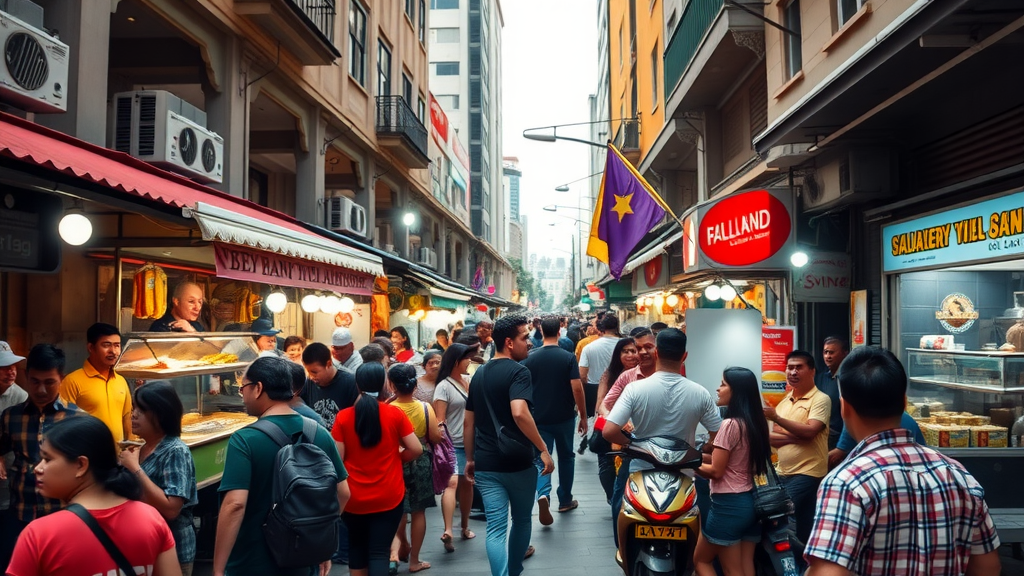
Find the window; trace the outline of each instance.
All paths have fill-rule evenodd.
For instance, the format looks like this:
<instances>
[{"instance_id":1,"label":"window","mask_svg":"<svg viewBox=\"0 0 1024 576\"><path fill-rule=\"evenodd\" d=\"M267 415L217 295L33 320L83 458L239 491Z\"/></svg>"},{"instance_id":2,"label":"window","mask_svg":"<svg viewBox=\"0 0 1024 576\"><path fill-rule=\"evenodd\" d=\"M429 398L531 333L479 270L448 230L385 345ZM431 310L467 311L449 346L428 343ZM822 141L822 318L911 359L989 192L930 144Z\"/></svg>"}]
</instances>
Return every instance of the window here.
<instances>
[{"instance_id":1,"label":"window","mask_svg":"<svg viewBox=\"0 0 1024 576\"><path fill-rule=\"evenodd\" d=\"M434 98L446 111L457 110L459 109L460 101L460 95L435 95Z\"/></svg>"},{"instance_id":2,"label":"window","mask_svg":"<svg viewBox=\"0 0 1024 576\"><path fill-rule=\"evenodd\" d=\"M619 66L621 71L623 65L623 54L626 49L626 43L624 33L624 25L620 23L619 31L619 35L622 39L620 46L619 53Z\"/></svg>"},{"instance_id":3,"label":"window","mask_svg":"<svg viewBox=\"0 0 1024 576\"><path fill-rule=\"evenodd\" d=\"M789 4L783 9L783 25L797 34L795 35L784 31L785 61L785 69L784 71L786 79L792 78L802 67L802 40L800 24L800 5L799 0L791 0Z\"/></svg>"},{"instance_id":4,"label":"window","mask_svg":"<svg viewBox=\"0 0 1024 576\"><path fill-rule=\"evenodd\" d=\"M426 17L425 0L419 0L419 8L418 31L418 38L421 43L425 43L426 23Z\"/></svg>"},{"instance_id":5,"label":"window","mask_svg":"<svg viewBox=\"0 0 1024 576\"><path fill-rule=\"evenodd\" d=\"M349 74L361 85L365 86L366 30L366 12L358 2L352 0L350 4L349 17L349 34L350 38L349 47L350 56L349 63Z\"/></svg>"},{"instance_id":6,"label":"window","mask_svg":"<svg viewBox=\"0 0 1024 576\"><path fill-rule=\"evenodd\" d=\"M414 21L415 15L415 0L405 0L404 5L405 3L405 12L406 16L411 20L409 21Z\"/></svg>"},{"instance_id":7,"label":"window","mask_svg":"<svg viewBox=\"0 0 1024 576\"><path fill-rule=\"evenodd\" d=\"M402 76L402 95L406 103L411 107L413 102L413 93L412 82L407 74L403 73Z\"/></svg>"},{"instance_id":8,"label":"window","mask_svg":"<svg viewBox=\"0 0 1024 576\"><path fill-rule=\"evenodd\" d=\"M866 0L837 0L838 16L838 24L840 28L862 8Z\"/></svg>"},{"instance_id":9,"label":"window","mask_svg":"<svg viewBox=\"0 0 1024 576\"><path fill-rule=\"evenodd\" d=\"M426 105L424 95L420 94L418 99L417 106L417 115L421 123L425 124L426 110Z\"/></svg>"},{"instance_id":10,"label":"window","mask_svg":"<svg viewBox=\"0 0 1024 576\"><path fill-rule=\"evenodd\" d=\"M433 37L433 41L440 44L447 43L456 43L460 42L460 28L436 28L431 31Z\"/></svg>"},{"instance_id":11,"label":"window","mask_svg":"<svg viewBox=\"0 0 1024 576\"><path fill-rule=\"evenodd\" d=\"M377 95L384 96L391 94L391 80L390 76L391 70L391 51L383 41L384 40L378 40L378 67Z\"/></svg>"},{"instance_id":12,"label":"window","mask_svg":"<svg viewBox=\"0 0 1024 576\"><path fill-rule=\"evenodd\" d=\"M457 76L460 72L460 62L438 62L434 64L435 68L435 74L438 76Z\"/></svg>"},{"instance_id":13,"label":"window","mask_svg":"<svg viewBox=\"0 0 1024 576\"><path fill-rule=\"evenodd\" d=\"M659 76L658 71L658 62L660 55L657 44L656 42L653 51L652 49L651 58L651 84L652 106L652 110L657 108L659 100L658 80Z\"/></svg>"},{"instance_id":14,"label":"window","mask_svg":"<svg viewBox=\"0 0 1024 576\"><path fill-rule=\"evenodd\" d=\"M431 0L431 9L459 9L459 0Z\"/></svg>"}]
</instances>

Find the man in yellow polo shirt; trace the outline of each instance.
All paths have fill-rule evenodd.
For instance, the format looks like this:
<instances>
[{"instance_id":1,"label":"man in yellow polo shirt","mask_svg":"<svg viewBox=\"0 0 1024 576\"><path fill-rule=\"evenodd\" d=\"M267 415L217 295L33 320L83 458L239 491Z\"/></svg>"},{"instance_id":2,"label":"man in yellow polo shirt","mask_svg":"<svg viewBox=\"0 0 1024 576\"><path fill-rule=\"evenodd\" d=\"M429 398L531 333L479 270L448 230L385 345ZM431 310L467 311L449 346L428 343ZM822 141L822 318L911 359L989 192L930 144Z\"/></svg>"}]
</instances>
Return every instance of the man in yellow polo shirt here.
<instances>
[{"instance_id":1,"label":"man in yellow polo shirt","mask_svg":"<svg viewBox=\"0 0 1024 576\"><path fill-rule=\"evenodd\" d=\"M822 479L828 471L828 438L831 401L828 395L818 390L815 385L815 360L807 351L795 350L787 354L786 380L791 389L775 408L764 407L765 418L775 423L770 435L771 445L777 449L779 473L795 508L796 533L801 542L806 542L813 524L817 489Z\"/></svg>"},{"instance_id":2,"label":"man in yellow polo shirt","mask_svg":"<svg viewBox=\"0 0 1024 576\"><path fill-rule=\"evenodd\" d=\"M66 376L61 385L60 396L65 403L77 405L80 409L101 420L109 427L116 441L126 439L131 430L132 397L130 389L126 380L113 371L121 352L121 337L117 327L103 323L95 323L87 331L87 347L89 355L82 368Z\"/></svg>"}]
</instances>

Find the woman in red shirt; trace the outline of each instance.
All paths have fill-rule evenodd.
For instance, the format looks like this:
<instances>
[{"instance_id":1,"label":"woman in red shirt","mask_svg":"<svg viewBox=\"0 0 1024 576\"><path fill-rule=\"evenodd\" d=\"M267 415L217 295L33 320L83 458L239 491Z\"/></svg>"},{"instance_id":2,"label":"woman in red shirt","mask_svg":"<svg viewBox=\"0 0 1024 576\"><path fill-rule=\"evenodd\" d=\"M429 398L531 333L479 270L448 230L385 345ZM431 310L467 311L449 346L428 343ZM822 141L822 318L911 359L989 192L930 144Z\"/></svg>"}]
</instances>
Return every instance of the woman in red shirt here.
<instances>
[{"instance_id":1,"label":"woman in red shirt","mask_svg":"<svg viewBox=\"0 0 1024 576\"><path fill-rule=\"evenodd\" d=\"M391 341L394 347L396 361L400 363L405 363L412 359L416 352L412 348L409 335L405 328L401 326L397 326L391 330Z\"/></svg>"},{"instance_id":2,"label":"woman in red shirt","mask_svg":"<svg viewBox=\"0 0 1024 576\"><path fill-rule=\"evenodd\" d=\"M349 475L349 484L353 493L342 516L350 534L349 572L354 576L381 576L397 573L397 562L389 564L390 546L402 516L405 491L402 464L416 459L423 451L412 425L403 410L377 401L385 381L384 367L376 362L360 365L356 372L356 381L360 394L354 406L341 410L335 421L332 434Z\"/></svg>"}]
</instances>

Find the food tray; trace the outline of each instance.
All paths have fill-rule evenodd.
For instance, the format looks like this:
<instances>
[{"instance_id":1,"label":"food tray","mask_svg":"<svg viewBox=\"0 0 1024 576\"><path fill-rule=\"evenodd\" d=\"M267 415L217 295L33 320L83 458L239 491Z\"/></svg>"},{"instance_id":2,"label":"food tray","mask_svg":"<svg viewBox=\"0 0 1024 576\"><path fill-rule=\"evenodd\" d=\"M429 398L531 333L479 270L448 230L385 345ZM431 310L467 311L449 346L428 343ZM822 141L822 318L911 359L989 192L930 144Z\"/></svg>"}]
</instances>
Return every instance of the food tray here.
<instances>
[{"instance_id":1,"label":"food tray","mask_svg":"<svg viewBox=\"0 0 1024 576\"><path fill-rule=\"evenodd\" d=\"M257 420L256 418L243 413L215 412L207 415L200 415L192 413L185 415L182 420L182 429L181 438L184 443L190 447L207 443L229 436L236 431Z\"/></svg>"},{"instance_id":2,"label":"food tray","mask_svg":"<svg viewBox=\"0 0 1024 576\"><path fill-rule=\"evenodd\" d=\"M215 374L244 371L248 366L250 362L238 362L227 364L198 364L184 368L150 369L144 369L139 365L128 364L117 369L117 373L128 379L159 379L173 377ZM147 364L153 364L152 360Z\"/></svg>"}]
</instances>

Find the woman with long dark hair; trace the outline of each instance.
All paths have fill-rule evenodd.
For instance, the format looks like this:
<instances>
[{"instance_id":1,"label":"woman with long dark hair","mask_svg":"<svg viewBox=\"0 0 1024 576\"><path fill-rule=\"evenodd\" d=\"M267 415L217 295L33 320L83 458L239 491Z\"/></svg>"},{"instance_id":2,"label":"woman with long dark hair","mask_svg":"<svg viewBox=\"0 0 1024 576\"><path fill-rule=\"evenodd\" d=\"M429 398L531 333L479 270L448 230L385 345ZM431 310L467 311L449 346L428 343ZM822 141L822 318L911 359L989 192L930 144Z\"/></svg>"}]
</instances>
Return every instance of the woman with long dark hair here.
<instances>
[{"instance_id":1,"label":"woman with long dark hair","mask_svg":"<svg viewBox=\"0 0 1024 576\"><path fill-rule=\"evenodd\" d=\"M760 525L754 513L753 494L753 476L766 473L771 455L768 425L762 410L762 400L757 377L747 368L732 367L725 370L718 392L718 405L727 407L728 414L716 436L710 463L705 463L697 470L698 474L710 480L712 504L694 552L695 573L699 576L714 576L716 572L712 562L717 556L725 574L754 575L754 551L761 537Z\"/></svg>"},{"instance_id":2,"label":"woman with long dark hair","mask_svg":"<svg viewBox=\"0 0 1024 576\"><path fill-rule=\"evenodd\" d=\"M636 367L639 362L638 352L634 339L630 337L620 338L614 347L609 367L601 377L598 389L596 408L600 418L606 416L609 410L604 406L604 399L608 391L623 372ZM611 500L613 493L616 474L614 460L614 456L608 456L607 452L611 449L611 445L602 437L600 431L595 430L596 440L592 445L601 449L597 452L598 462L599 480L606 495L606 500Z\"/></svg>"},{"instance_id":3,"label":"woman with long dark hair","mask_svg":"<svg viewBox=\"0 0 1024 576\"><path fill-rule=\"evenodd\" d=\"M416 352L412 349L410 337L406 329L401 326L392 327L390 336L395 352L395 358L397 362L402 363L406 362L412 359Z\"/></svg>"},{"instance_id":4,"label":"woman with long dark hair","mask_svg":"<svg viewBox=\"0 0 1024 576\"><path fill-rule=\"evenodd\" d=\"M141 448L130 447L121 451L119 458L122 465L138 476L142 489L142 500L155 508L166 519L174 537L183 575L188 576L192 573L196 542L192 510L198 503L195 467L190 450L180 438L183 406L171 383L157 381L138 387L133 396L133 408L131 418L132 432L146 442ZM292 364L300 370L302 366Z\"/></svg>"},{"instance_id":5,"label":"woman with long dark hair","mask_svg":"<svg viewBox=\"0 0 1024 576\"><path fill-rule=\"evenodd\" d=\"M34 468L37 489L42 496L61 500L69 508L76 507L93 517L132 566L144 567L147 574L159 576L181 576L173 534L164 519L156 509L139 501L141 490L137 476L119 464L113 435L103 422L91 416L81 415L56 422L47 429L41 444L41 460ZM70 510L66 509L37 519L29 524L19 538L6 574L17 576L55 575L76 576L117 573L120 567L105 551L85 521Z\"/></svg>"},{"instance_id":6,"label":"woman with long dark hair","mask_svg":"<svg viewBox=\"0 0 1024 576\"><path fill-rule=\"evenodd\" d=\"M419 375L417 379L417 385L413 395L414 399L432 404L434 392L438 381L438 376L442 358L442 351L431 349L423 352L423 374Z\"/></svg>"},{"instance_id":7,"label":"woman with long dark hair","mask_svg":"<svg viewBox=\"0 0 1024 576\"><path fill-rule=\"evenodd\" d=\"M453 521L455 505L457 499L461 516L461 536L464 540L474 538L475 534L469 528L469 519L473 496L473 483L465 476L464 419L469 386L468 369L473 359L479 352L479 344L471 346L460 343L452 343L443 355L437 377L437 385L434 392L433 406L435 413L441 422L445 424L452 439L456 455L456 469L442 495L441 506L444 525L444 531L441 538L447 551L454 551L453 536Z\"/></svg>"},{"instance_id":8,"label":"woman with long dark hair","mask_svg":"<svg viewBox=\"0 0 1024 576\"><path fill-rule=\"evenodd\" d=\"M378 363L365 363L357 369L355 377L360 394L354 406L341 410L334 423L332 434L349 475L348 481L353 494L342 514L350 535L349 570L353 576L383 576L397 573L398 562L389 563L390 545L402 517L405 492L402 463L414 460L422 454L422 447L408 418L400 408L377 401L386 380L384 367Z\"/></svg>"}]
</instances>

